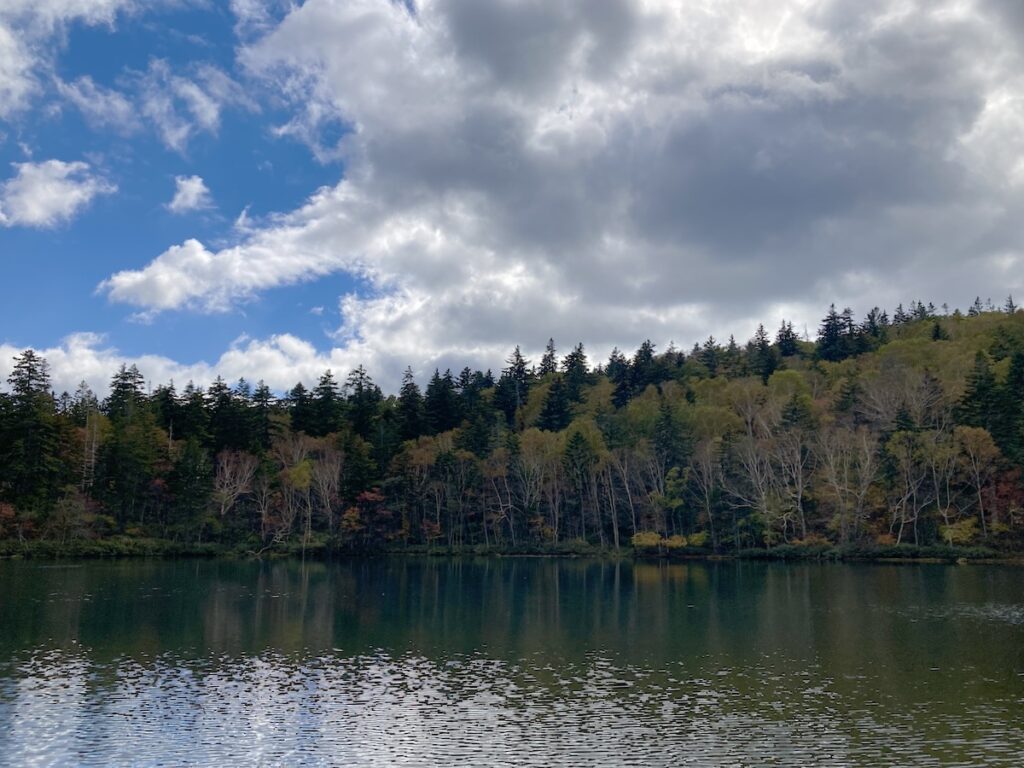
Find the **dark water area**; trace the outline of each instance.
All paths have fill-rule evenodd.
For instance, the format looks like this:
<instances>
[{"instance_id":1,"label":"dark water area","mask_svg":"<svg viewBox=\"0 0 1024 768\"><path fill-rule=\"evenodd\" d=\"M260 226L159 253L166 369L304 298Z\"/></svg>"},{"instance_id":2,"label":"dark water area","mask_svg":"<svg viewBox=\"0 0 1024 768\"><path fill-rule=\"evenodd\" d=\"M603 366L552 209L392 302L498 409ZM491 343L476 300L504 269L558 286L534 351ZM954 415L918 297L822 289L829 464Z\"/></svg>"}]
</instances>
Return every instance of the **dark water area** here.
<instances>
[{"instance_id":1,"label":"dark water area","mask_svg":"<svg viewBox=\"0 0 1024 768\"><path fill-rule=\"evenodd\" d=\"M7 765L541 765L1024 766L1024 569L1004 566L723 563L643 564L575 560L391 558L345 562L128 561L72 563L0 562L0 763Z\"/></svg>"}]
</instances>

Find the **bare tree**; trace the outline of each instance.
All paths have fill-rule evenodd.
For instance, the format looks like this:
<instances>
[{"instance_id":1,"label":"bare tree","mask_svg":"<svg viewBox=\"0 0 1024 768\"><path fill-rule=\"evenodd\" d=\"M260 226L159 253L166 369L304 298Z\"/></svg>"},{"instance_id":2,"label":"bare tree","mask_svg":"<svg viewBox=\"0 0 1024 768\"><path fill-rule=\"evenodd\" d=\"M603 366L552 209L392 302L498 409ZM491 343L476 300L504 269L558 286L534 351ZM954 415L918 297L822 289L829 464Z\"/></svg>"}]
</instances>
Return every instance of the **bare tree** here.
<instances>
[{"instance_id":1,"label":"bare tree","mask_svg":"<svg viewBox=\"0 0 1024 768\"><path fill-rule=\"evenodd\" d=\"M231 509L242 495L250 492L255 474L258 467L258 461L256 457L249 453L231 450L225 450L218 455L214 483L213 497L219 509L219 515L223 518Z\"/></svg>"},{"instance_id":2,"label":"bare tree","mask_svg":"<svg viewBox=\"0 0 1024 768\"><path fill-rule=\"evenodd\" d=\"M841 542L846 543L853 532L858 531L864 520L868 495L878 474L878 437L864 427L855 431L842 427L827 427L819 431L815 449L826 486L831 492L836 511L836 523L839 529Z\"/></svg>"},{"instance_id":3,"label":"bare tree","mask_svg":"<svg viewBox=\"0 0 1024 768\"><path fill-rule=\"evenodd\" d=\"M690 477L697 492L704 515L707 519L713 547L717 548L718 540L714 520L714 500L722 484L721 461L722 442L720 438L703 439L697 444L690 462Z\"/></svg>"},{"instance_id":4,"label":"bare tree","mask_svg":"<svg viewBox=\"0 0 1024 768\"><path fill-rule=\"evenodd\" d=\"M320 448L316 453L312 466L312 481L320 511L327 522L329 532L333 534L336 522L335 506L339 498L344 464L344 453L328 445Z\"/></svg>"}]
</instances>

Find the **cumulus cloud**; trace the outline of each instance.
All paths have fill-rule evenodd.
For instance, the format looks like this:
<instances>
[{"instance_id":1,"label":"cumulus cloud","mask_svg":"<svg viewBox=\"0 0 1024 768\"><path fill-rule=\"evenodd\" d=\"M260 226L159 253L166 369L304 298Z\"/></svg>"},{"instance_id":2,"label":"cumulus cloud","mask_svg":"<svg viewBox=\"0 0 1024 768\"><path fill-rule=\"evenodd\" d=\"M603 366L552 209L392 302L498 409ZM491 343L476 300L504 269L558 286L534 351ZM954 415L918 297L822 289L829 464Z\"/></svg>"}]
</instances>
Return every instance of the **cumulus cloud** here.
<instances>
[{"instance_id":1,"label":"cumulus cloud","mask_svg":"<svg viewBox=\"0 0 1024 768\"><path fill-rule=\"evenodd\" d=\"M68 23L78 22L90 25L113 24L118 14L137 10L140 6L137 0L5 0L0 6L0 119L9 119L29 106L30 100L40 89L40 74L51 67L53 51L57 47L55 38Z\"/></svg>"},{"instance_id":2,"label":"cumulus cloud","mask_svg":"<svg viewBox=\"0 0 1024 768\"><path fill-rule=\"evenodd\" d=\"M111 376L123 365L136 365L151 386L173 382L180 385L191 381L200 386L209 385L218 375L231 382L243 377L253 383L261 379L276 392L286 392L298 381L314 382L326 369L347 371L359 364L358 353L337 349L325 353L319 352L308 342L288 334L277 335L264 339L240 338L215 361L183 364L161 355L125 355L109 344L102 334L83 332L70 335L53 347L35 350L49 362L51 380L55 390L73 392L79 383L85 381L96 393L106 393ZM13 359L25 349L12 343L1 343L0 348L0 379L6 380L13 369Z\"/></svg>"},{"instance_id":3,"label":"cumulus cloud","mask_svg":"<svg viewBox=\"0 0 1024 768\"><path fill-rule=\"evenodd\" d=\"M759 319L811 322L831 300L858 306L922 298L964 304L962 293L1022 291L1017 265L1024 251L1020 125L1024 124L1024 81L1017 6L995 0L882 2L723 0L710 5L658 1L424 0L412 6L385 0L308 0L271 25L255 3L234 4L269 30L238 53L244 68L292 108L293 117L278 131L306 139L320 155L335 153L345 160L345 177L296 209L241 232L239 243L218 249L193 239L172 247L142 268L118 272L100 286L110 298L151 313L179 309L221 312L270 288L344 271L361 279L367 290L340 299L339 349L367 354L383 368L448 360L495 362L516 341L539 346L549 337L631 347L644 338L690 342L710 332L749 334ZM324 139L344 125L341 141Z\"/></svg>"},{"instance_id":4,"label":"cumulus cloud","mask_svg":"<svg viewBox=\"0 0 1024 768\"><path fill-rule=\"evenodd\" d=\"M116 187L101 177L93 173L89 165L83 162L68 162L52 159L36 163L29 162L13 164L17 173L0 186L0 225L7 227L24 226L39 228L48 228L70 220L96 197L116 191Z\"/></svg>"},{"instance_id":5,"label":"cumulus cloud","mask_svg":"<svg viewBox=\"0 0 1024 768\"><path fill-rule=\"evenodd\" d=\"M190 176L179 176L175 177L176 189L173 199L166 205L172 213L181 214L192 211L207 209L213 206L211 194L203 179L197 175Z\"/></svg>"}]
</instances>

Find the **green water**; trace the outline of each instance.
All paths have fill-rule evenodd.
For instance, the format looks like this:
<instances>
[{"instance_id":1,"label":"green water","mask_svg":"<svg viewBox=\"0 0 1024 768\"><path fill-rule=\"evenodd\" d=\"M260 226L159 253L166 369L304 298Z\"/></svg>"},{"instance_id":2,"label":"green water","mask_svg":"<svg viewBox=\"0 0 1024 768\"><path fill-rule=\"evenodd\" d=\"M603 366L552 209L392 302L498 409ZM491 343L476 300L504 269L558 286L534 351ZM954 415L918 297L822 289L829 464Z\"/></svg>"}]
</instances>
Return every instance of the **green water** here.
<instances>
[{"instance_id":1,"label":"green water","mask_svg":"<svg viewBox=\"0 0 1024 768\"><path fill-rule=\"evenodd\" d=\"M421 560L396 558L337 563L256 563L221 561L138 561L56 564L0 561L0 763L14 765L566 765L1019 766L1024 764L1024 568L923 565L793 565L738 562L667 565L531 559Z\"/></svg>"}]
</instances>

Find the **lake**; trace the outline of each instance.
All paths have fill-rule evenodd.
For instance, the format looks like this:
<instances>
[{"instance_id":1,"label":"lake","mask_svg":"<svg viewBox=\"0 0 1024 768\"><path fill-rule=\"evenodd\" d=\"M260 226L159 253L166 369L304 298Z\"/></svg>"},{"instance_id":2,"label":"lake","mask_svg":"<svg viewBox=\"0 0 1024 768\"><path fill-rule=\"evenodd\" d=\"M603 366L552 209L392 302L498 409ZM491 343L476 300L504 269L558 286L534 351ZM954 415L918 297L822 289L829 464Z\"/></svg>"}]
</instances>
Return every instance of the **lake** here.
<instances>
[{"instance_id":1,"label":"lake","mask_svg":"<svg viewBox=\"0 0 1024 768\"><path fill-rule=\"evenodd\" d=\"M785 564L746 562L664 564L542 559L416 559L396 558L328 563L203 560L64 563L0 562L0 763L15 765L481 765L1020 766L1024 760L1024 569L1007 566Z\"/></svg>"}]
</instances>

